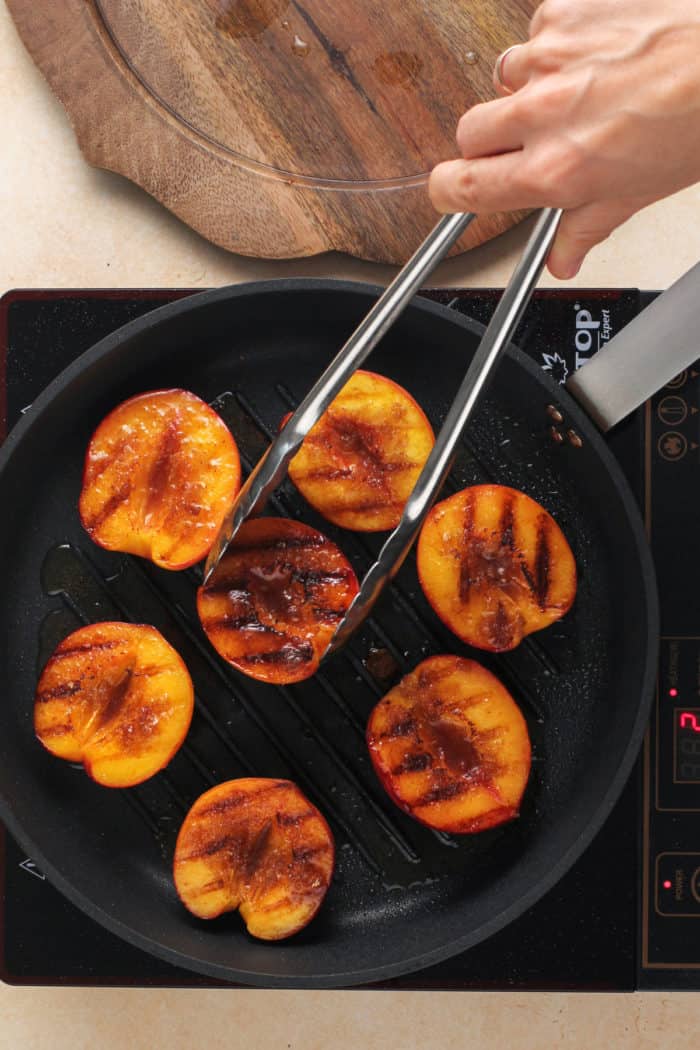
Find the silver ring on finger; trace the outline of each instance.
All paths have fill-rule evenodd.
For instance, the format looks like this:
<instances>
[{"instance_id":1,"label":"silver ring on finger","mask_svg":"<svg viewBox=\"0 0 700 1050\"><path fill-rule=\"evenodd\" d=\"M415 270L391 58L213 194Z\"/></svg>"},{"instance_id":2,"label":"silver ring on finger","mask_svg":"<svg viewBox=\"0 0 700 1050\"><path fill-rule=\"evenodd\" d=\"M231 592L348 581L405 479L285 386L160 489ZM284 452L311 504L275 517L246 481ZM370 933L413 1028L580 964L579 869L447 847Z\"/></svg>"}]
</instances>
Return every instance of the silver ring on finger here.
<instances>
[{"instance_id":1,"label":"silver ring on finger","mask_svg":"<svg viewBox=\"0 0 700 1050\"><path fill-rule=\"evenodd\" d=\"M521 44L514 44L509 47L500 54L496 60L494 70L495 79L505 94L510 95L514 94L514 89L507 82L504 76L504 63L509 54L514 50L522 46Z\"/></svg>"}]
</instances>

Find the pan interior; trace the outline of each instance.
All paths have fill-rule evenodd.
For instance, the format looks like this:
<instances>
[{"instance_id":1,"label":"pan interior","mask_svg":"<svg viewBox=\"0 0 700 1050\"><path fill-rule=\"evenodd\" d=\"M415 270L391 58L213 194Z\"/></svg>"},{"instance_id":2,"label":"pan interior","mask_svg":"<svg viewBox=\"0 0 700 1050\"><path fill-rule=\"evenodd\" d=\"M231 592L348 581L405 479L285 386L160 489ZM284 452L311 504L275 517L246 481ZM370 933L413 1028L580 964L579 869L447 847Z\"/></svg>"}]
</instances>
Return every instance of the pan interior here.
<instances>
[{"instance_id":1,"label":"pan interior","mask_svg":"<svg viewBox=\"0 0 700 1050\"><path fill-rule=\"evenodd\" d=\"M581 578L574 610L562 621L500 658L468 650L431 613L417 583L413 556L353 643L309 682L285 688L267 687L229 670L208 647L197 622L194 599L199 570L169 574L139 560L97 550L81 530L76 511L84 452L93 428L118 401L139 391L169 386L189 388L216 406L239 442L245 468L257 461L285 413L299 400L373 300L366 289L328 284L306 288L285 286L197 296L186 309L167 307L86 355L33 409L19 441L8 442L0 475L0 494L12 511L0 520L0 559L7 597L0 608L0 635L6 684L0 745L0 794L9 807L12 827L54 878L90 915L169 960L214 976L256 983L349 985L418 968L470 945L505 923L549 885L554 869L575 858L603 810L611 805L610 786L630 760L649 672L650 580L631 500L600 439L564 395L567 414L585 440L582 448L555 445L548 436L545 409L554 391L532 365L516 354L505 359L461 449L446 492L488 479L524 490L552 512L572 545ZM520 819L500 829L461 839L429 831L394 808L374 776L364 742L364 727L372 706L400 676L432 653L468 654L490 667L508 686L526 713L533 745L532 772ZM60 639L83 622L122 618L155 624L181 653L192 673L197 693L196 715L187 742L165 772L132 791L108 791L92 783L81 771L46 754L32 736L32 701L38 670ZM169 873L174 841L183 815L203 789L240 775L282 776L295 780L328 818L337 839L337 872L324 907L312 925L288 943L266 945L250 940L236 915L205 924L194 920L177 901ZM478 341L478 328L426 304L410 307L367 364L407 387L438 428ZM326 523L285 482L269 511L309 522L335 540L362 575L384 538L344 532Z\"/></svg>"}]
</instances>

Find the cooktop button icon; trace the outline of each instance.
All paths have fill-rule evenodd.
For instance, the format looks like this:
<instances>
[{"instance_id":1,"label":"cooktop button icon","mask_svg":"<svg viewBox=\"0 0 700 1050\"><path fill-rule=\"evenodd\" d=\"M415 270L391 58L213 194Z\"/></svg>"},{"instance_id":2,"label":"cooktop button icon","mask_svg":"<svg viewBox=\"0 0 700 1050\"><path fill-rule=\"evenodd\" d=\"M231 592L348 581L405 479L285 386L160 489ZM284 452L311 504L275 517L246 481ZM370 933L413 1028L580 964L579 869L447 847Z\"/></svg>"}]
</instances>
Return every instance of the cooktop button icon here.
<instances>
[{"instance_id":1,"label":"cooktop button icon","mask_svg":"<svg viewBox=\"0 0 700 1050\"><path fill-rule=\"evenodd\" d=\"M697 867L693 873L690 880L690 886L691 892L696 901L700 904L700 867Z\"/></svg>"},{"instance_id":2,"label":"cooktop button icon","mask_svg":"<svg viewBox=\"0 0 700 1050\"><path fill-rule=\"evenodd\" d=\"M42 871L37 867L34 861L29 858L25 858L19 865L20 868L39 879L45 881L46 877Z\"/></svg>"},{"instance_id":3,"label":"cooktop button icon","mask_svg":"<svg viewBox=\"0 0 700 1050\"><path fill-rule=\"evenodd\" d=\"M682 397L675 395L668 395L661 400L658 406L657 411L659 419L668 426L676 426L682 423L685 419L688 413L688 408L686 402Z\"/></svg>"},{"instance_id":4,"label":"cooktop button icon","mask_svg":"<svg viewBox=\"0 0 700 1050\"><path fill-rule=\"evenodd\" d=\"M676 431L666 431L659 439L657 445L658 452L663 459L673 462L680 460L684 457L688 449L688 442L684 435Z\"/></svg>"},{"instance_id":5,"label":"cooktop button icon","mask_svg":"<svg viewBox=\"0 0 700 1050\"><path fill-rule=\"evenodd\" d=\"M683 386L687 380L688 374L687 369L680 373L667 383L666 387L670 389L677 389Z\"/></svg>"}]
</instances>

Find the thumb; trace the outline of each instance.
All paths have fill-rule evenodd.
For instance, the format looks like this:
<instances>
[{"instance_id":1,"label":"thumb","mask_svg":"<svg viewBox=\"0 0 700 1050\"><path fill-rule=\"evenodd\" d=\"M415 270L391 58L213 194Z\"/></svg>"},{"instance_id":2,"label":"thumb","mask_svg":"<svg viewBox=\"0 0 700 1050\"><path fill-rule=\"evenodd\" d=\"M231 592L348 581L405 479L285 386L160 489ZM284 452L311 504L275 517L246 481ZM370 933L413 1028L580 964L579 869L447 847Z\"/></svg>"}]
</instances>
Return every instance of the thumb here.
<instances>
[{"instance_id":1,"label":"thumb","mask_svg":"<svg viewBox=\"0 0 700 1050\"><path fill-rule=\"evenodd\" d=\"M553 276L562 280L572 279L577 273L591 248L605 240L613 230L651 201L636 198L619 201L607 201L588 204L566 211L562 218L555 241L547 262L548 269Z\"/></svg>"}]
</instances>

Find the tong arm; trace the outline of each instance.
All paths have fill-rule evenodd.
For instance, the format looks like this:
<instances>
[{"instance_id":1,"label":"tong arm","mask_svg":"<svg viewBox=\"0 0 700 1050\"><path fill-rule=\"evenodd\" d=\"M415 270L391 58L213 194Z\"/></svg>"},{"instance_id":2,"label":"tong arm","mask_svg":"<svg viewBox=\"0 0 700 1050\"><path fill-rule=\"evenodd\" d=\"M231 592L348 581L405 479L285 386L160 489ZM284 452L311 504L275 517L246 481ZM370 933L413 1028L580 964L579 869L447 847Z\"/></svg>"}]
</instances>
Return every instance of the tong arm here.
<instances>
[{"instance_id":1,"label":"tong arm","mask_svg":"<svg viewBox=\"0 0 700 1050\"><path fill-rule=\"evenodd\" d=\"M515 331L539 278L557 230L562 212L558 209L544 209L507 287L502 295L445 420L432 451L405 506L401 520L382 547L377 559L363 579L360 590L338 626L326 652L326 657L343 646L369 613L386 585L397 573L416 539L425 518L450 471L459 441L500 357Z\"/></svg>"}]
</instances>

